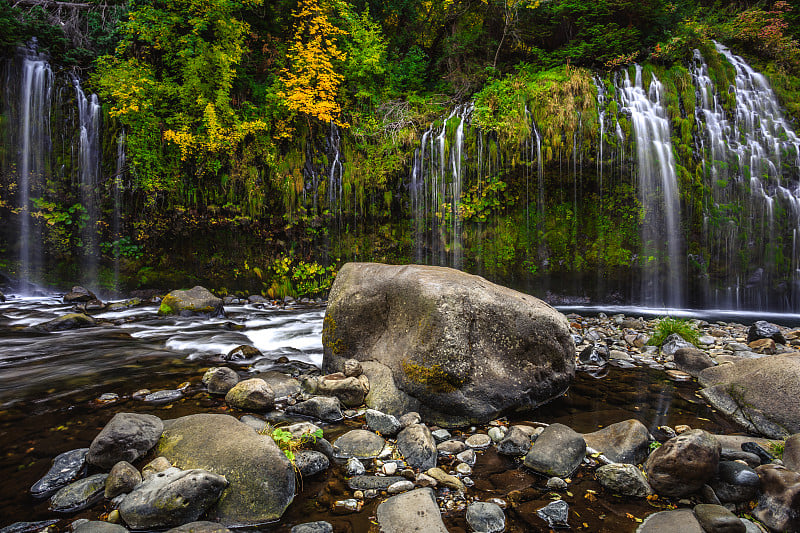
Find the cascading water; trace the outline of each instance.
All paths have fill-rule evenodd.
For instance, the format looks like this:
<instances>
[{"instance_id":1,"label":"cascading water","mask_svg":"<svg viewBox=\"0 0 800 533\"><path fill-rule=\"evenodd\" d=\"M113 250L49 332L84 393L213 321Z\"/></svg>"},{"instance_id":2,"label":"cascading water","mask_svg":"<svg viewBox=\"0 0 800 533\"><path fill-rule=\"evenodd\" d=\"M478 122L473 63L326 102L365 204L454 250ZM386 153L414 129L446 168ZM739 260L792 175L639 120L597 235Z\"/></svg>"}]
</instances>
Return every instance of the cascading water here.
<instances>
[{"instance_id":1,"label":"cascading water","mask_svg":"<svg viewBox=\"0 0 800 533\"><path fill-rule=\"evenodd\" d=\"M115 293L119 293L120 283L120 241L122 237L121 219L122 217L122 195L124 188L124 176L126 169L126 135L124 130L119 133L117 140L117 152L116 167L113 182L113 197L114 203L112 229L113 234L112 236L114 263L114 289Z\"/></svg>"},{"instance_id":2,"label":"cascading water","mask_svg":"<svg viewBox=\"0 0 800 533\"><path fill-rule=\"evenodd\" d=\"M17 150L17 205L20 209L19 224L19 274L20 290L25 293L29 292L32 282L41 281L41 272L43 261L42 238L41 233L32 220L32 201L41 196L45 182L45 176L48 171L51 150L50 131L50 113L53 82L53 73L46 59L37 53L35 40L28 48L20 51L20 71L18 77L18 84L9 76L7 83L7 91L18 91L15 98L7 96L6 102L18 102L16 109L9 109L9 115L16 119L18 126L16 142Z\"/></svg>"},{"instance_id":3,"label":"cascading water","mask_svg":"<svg viewBox=\"0 0 800 533\"><path fill-rule=\"evenodd\" d=\"M86 215L81 234L83 250L81 279L85 285L96 287L98 278L98 259L99 255L97 231L97 223L99 219L97 194L98 178L100 171L100 112L101 108L96 93L87 97L81 87L80 81L77 77L73 77L73 84L75 89L78 106L79 130L79 172L80 178L81 200Z\"/></svg>"},{"instance_id":4,"label":"cascading water","mask_svg":"<svg viewBox=\"0 0 800 533\"><path fill-rule=\"evenodd\" d=\"M415 261L422 263L463 268L463 258L462 225L459 207L463 186L464 135L472 110L472 105L456 107L439 128L433 123L423 135L419 148L415 153L411 174L410 190L415 232ZM452 136L448 136L449 123L458 121Z\"/></svg>"},{"instance_id":5,"label":"cascading water","mask_svg":"<svg viewBox=\"0 0 800 533\"><path fill-rule=\"evenodd\" d=\"M630 114L636 138L639 194L645 213L642 225L643 261L643 280L641 297L644 304L651 307L681 307L684 303L683 248L681 244L680 223L680 204L675 163L672 152L669 121L662 103L663 97L663 86L653 74L648 92L644 90L641 65L636 65L636 76L633 84L626 70L622 84L618 91L624 111ZM666 264L666 274L663 278L659 268L661 264Z\"/></svg>"}]
</instances>

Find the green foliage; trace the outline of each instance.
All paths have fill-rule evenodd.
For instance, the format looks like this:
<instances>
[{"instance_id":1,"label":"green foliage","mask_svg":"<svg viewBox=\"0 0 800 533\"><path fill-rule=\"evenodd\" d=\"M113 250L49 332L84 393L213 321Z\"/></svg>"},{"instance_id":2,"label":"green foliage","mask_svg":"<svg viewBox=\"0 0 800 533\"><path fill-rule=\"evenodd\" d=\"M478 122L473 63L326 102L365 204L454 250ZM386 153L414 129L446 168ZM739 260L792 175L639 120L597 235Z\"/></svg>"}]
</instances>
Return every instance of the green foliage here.
<instances>
[{"instance_id":1,"label":"green foliage","mask_svg":"<svg viewBox=\"0 0 800 533\"><path fill-rule=\"evenodd\" d=\"M695 345L699 343L699 334L695 326L687 320L669 317L666 317L659 320L655 327L654 333L647 342L648 345L661 346L671 334L678 334L685 340Z\"/></svg>"},{"instance_id":2,"label":"green foliage","mask_svg":"<svg viewBox=\"0 0 800 533\"><path fill-rule=\"evenodd\" d=\"M259 433L263 435L269 435L294 466L295 460L295 452L299 449L306 445L316 443L317 439L323 438L323 432L321 428L313 432L308 432L303 434L299 437L294 437L292 433L284 429L267 424Z\"/></svg>"}]
</instances>

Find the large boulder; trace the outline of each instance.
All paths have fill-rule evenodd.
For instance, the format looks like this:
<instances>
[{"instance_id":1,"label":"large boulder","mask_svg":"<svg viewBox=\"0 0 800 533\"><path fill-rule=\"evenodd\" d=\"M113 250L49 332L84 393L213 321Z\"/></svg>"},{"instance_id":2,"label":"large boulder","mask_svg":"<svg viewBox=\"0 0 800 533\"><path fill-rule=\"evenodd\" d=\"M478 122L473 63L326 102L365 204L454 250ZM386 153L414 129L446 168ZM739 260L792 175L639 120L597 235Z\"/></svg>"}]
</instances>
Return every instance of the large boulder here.
<instances>
[{"instance_id":1,"label":"large boulder","mask_svg":"<svg viewBox=\"0 0 800 533\"><path fill-rule=\"evenodd\" d=\"M122 461L132 462L141 457L156 445L163 430L163 421L154 415L131 413L117 413L94 439L90 446L87 456L88 463L107 470L112 468L117 462Z\"/></svg>"},{"instance_id":2,"label":"large boulder","mask_svg":"<svg viewBox=\"0 0 800 533\"><path fill-rule=\"evenodd\" d=\"M188 290L175 290L171 292L164 297L159 308L158 313L162 315L199 316L220 316L224 314L223 303L222 299L218 298L206 289L200 286L196 286Z\"/></svg>"},{"instance_id":3,"label":"large boulder","mask_svg":"<svg viewBox=\"0 0 800 533\"><path fill-rule=\"evenodd\" d=\"M644 471L651 486L657 494L677 498L685 496L702 488L717 472L721 448L719 443L710 433L696 428L671 439L653 452L647 460L644 466Z\"/></svg>"},{"instance_id":4,"label":"large boulder","mask_svg":"<svg viewBox=\"0 0 800 533\"><path fill-rule=\"evenodd\" d=\"M429 488L421 488L391 497L379 505L376 512L376 517L381 533L412 533L416 532L437 533L447 533L433 490Z\"/></svg>"},{"instance_id":5,"label":"large boulder","mask_svg":"<svg viewBox=\"0 0 800 533\"><path fill-rule=\"evenodd\" d=\"M141 484L124 498L119 508L120 515L127 525L135 530L148 529L158 529L176 526L195 521L217 500L227 484L225 477L197 469L183 471L173 467L157 474Z\"/></svg>"},{"instance_id":6,"label":"large boulder","mask_svg":"<svg viewBox=\"0 0 800 533\"><path fill-rule=\"evenodd\" d=\"M414 265L396 266L367 263L348 263L340 270L330 294L323 330L323 370L330 373L343 371L345 360L377 361L389 369L393 384L373 383L373 377L364 365L372 386L366 401L368 406L395 415L401 415L400 408L419 402L419 411L427 421L449 426L483 423L510 409L536 406L562 394L567 388L575 372L574 345L566 318L552 307L533 297L489 282L480 277L447 268ZM376 391L401 396L397 398L382 398Z\"/></svg>"},{"instance_id":7,"label":"large boulder","mask_svg":"<svg viewBox=\"0 0 800 533\"><path fill-rule=\"evenodd\" d=\"M601 452L610 460L617 463L639 464L646 460L649 453L649 446L653 439L646 427L636 419L631 419L613 424L594 432L585 434L583 436L587 446Z\"/></svg>"},{"instance_id":8,"label":"large boulder","mask_svg":"<svg viewBox=\"0 0 800 533\"><path fill-rule=\"evenodd\" d=\"M699 382L704 388L699 393L716 408L748 431L762 434L772 438L784 438L794 433L800 432L800 402L797 402L798 383L800 383L800 353L796 352L755 359L742 360L732 364L725 364L703 370L698 377Z\"/></svg>"},{"instance_id":9,"label":"large boulder","mask_svg":"<svg viewBox=\"0 0 800 533\"><path fill-rule=\"evenodd\" d=\"M550 476L567 477L579 467L585 455L586 445L583 436L562 424L556 423L547 427L539 436L531 447L524 460L524 465L540 474Z\"/></svg>"},{"instance_id":10,"label":"large boulder","mask_svg":"<svg viewBox=\"0 0 800 533\"><path fill-rule=\"evenodd\" d=\"M98 299L97 298L94 293L82 286L73 286L70 292L64 295L63 300L66 303L72 303L87 302Z\"/></svg>"},{"instance_id":11,"label":"large boulder","mask_svg":"<svg viewBox=\"0 0 800 533\"><path fill-rule=\"evenodd\" d=\"M82 313L70 313L33 326L30 330L42 332L55 332L92 327L96 326L96 320L90 316Z\"/></svg>"},{"instance_id":12,"label":"large boulder","mask_svg":"<svg viewBox=\"0 0 800 533\"><path fill-rule=\"evenodd\" d=\"M229 484L214 507L209 512L209 517L217 519L226 526L259 524L279 519L293 499L295 490L295 474L290 462L269 436L259 434L249 426L228 415L216 414L197 414L179 418L169 423L158 444L157 451L180 469L202 469L225 477Z\"/></svg>"}]
</instances>

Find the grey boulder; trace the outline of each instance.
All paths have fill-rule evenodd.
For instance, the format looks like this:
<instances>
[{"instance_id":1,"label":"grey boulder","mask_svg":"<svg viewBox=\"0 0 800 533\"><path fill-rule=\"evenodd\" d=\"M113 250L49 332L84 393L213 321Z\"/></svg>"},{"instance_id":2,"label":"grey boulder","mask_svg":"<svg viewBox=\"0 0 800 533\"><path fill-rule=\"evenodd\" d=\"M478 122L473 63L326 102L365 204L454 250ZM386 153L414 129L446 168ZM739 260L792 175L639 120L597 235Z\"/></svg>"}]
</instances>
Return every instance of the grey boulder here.
<instances>
[{"instance_id":1,"label":"grey boulder","mask_svg":"<svg viewBox=\"0 0 800 533\"><path fill-rule=\"evenodd\" d=\"M206 289L200 286L196 286L188 290L176 290L172 291L163 298L158 313L161 315L178 315L186 317L193 316L200 316L215 317L224 315L223 303L222 299L218 298Z\"/></svg>"},{"instance_id":2,"label":"grey boulder","mask_svg":"<svg viewBox=\"0 0 800 533\"><path fill-rule=\"evenodd\" d=\"M636 466L629 464L612 463L598 468L596 474L598 481L607 489L616 494L620 494L626 496L641 497L645 497L652 493L650 486L642 473Z\"/></svg>"},{"instance_id":3,"label":"grey boulder","mask_svg":"<svg viewBox=\"0 0 800 533\"><path fill-rule=\"evenodd\" d=\"M330 294L323 330L323 371L330 373L343 371L345 360L374 361L388 368L393 384L374 383L372 371L363 365L371 385L367 406L396 415L412 409L416 400L424 420L446 426L455 426L488 421L502 412L521 407L534 407L564 393L575 373L574 345L566 318L550 306L535 298L489 282L485 279L448 268L416 265L395 266L369 263L348 263L340 269ZM387 399L373 393L374 389L400 397Z\"/></svg>"},{"instance_id":4,"label":"grey boulder","mask_svg":"<svg viewBox=\"0 0 800 533\"><path fill-rule=\"evenodd\" d=\"M215 503L228 484L224 477L200 469L182 470L173 467L154 475L125 497L119 507L120 516L131 529L156 529L176 526L195 521L210 507Z\"/></svg>"},{"instance_id":5,"label":"grey boulder","mask_svg":"<svg viewBox=\"0 0 800 533\"><path fill-rule=\"evenodd\" d=\"M648 481L655 492L660 495L678 498L685 496L702 488L717 472L721 447L718 441L710 434L703 430L696 429L685 432L671 439L652 452L644 466Z\"/></svg>"},{"instance_id":6,"label":"grey boulder","mask_svg":"<svg viewBox=\"0 0 800 533\"><path fill-rule=\"evenodd\" d=\"M586 450L586 444L581 434L577 433L567 426L557 423L549 426L540 434L525 457L524 465L542 475L564 477L569 476L580 464L585 456Z\"/></svg>"},{"instance_id":7,"label":"grey boulder","mask_svg":"<svg viewBox=\"0 0 800 533\"><path fill-rule=\"evenodd\" d=\"M102 500L104 492L107 474L96 474L77 481L62 488L52 496L49 507L51 511L69 513L85 509L93 505Z\"/></svg>"},{"instance_id":8,"label":"grey boulder","mask_svg":"<svg viewBox=\"0 0 800 533\"><path fill-rule=\"evenodd\" d=\"M407 463L410 467L425 470L436 467L437 463L438 452L435 441L428 427L423 424L414 424L407 427L400 432L397 438L397 448L403 456Z\"/></svg>"},{"instance_id":9,"label":"grey boulder","mask_svg":"<svg viewBox=\"0 0 800 533\"><path fill-rule=\"evenodd\" d=\"M625 421L613 424L591 433L584 434L583 437L588 447L592 448L601 452L610 460L617 463L640 464L645 461L649 453L649 445L653 439L646 427L636 419L630 419Z\"/></svg>"},{"instance_id":10,"label":"grey boulder","mask_svg":"<svg viewBox=\"0 0 800 533\"><path fill-rule=\"evenodd\" d=\"M141 457L156 445L163 430L163 422L157 417L152 415L131 413L117 413L93 440L86 458L89 463L107 470L120 461L132 462Z\"/></svg>"},{"instance_id":11,"label":"grey boulder","mask_svg":"<svg viewBox=\"0 0 800 533\"><path fill-rule=\"evenodd\" d=\"M447 533L432 488L421 488L390 497L378 506L376 516L381 533Z\"/></svg>"}]
</instances>

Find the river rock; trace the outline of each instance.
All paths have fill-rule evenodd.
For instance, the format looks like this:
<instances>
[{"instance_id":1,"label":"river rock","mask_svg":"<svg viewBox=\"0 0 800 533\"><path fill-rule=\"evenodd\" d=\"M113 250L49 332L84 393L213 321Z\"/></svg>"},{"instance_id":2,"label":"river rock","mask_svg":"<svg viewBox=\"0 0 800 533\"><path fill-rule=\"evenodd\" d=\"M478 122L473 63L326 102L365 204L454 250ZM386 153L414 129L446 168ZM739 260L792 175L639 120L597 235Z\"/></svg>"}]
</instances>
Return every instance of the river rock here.
<instances>
[{"instance_id":1,"label":"river rock","mask_svg":"<svg viewBox=\"0 0 800 533\"><path fill-rule=\"evenodd\" d=\"M543 475L563 477L569 476L581 464L586 452L586 444L581 434L577 433L567 426L556 423L549 426L540 434L525 457L524 462L525 466Z\"/></svg>"},{"instance_id":2,"label":"river rock","mask_svg":"<svg viewBox=\"0 0 800 533\"><path fill-rule=\"evenodd\" d=\"M776 343L771 339L758 339L747 344L751 350L757 354L770 355L774 355L777 351Z\"/></svg>"},{"instance_id":3,"label":"river rock","mask_svg":"<svg viewBox=\"0 0 800 533\"><path fill-rule=\"evenodd\" d=\"M267 371L258 374L256 377L265 381L269 387L273 390L274 396L276 401L284 401L290 398L297 396L302 390L300 383L298 380L285 373L274 371Z\"/></svg>"},{"instance_id":4,"label":"river rock","mask_svg":"<svg viewBox=\"0 0 800 533\"><path fill-rule=\"evenodd\" d=\"M349 359L344 362L343 367L343 372L346 377L359 377L363 373L363 369L360 362L355 359Z\"/></svg>"},{"instance_id":5,"label":"river rock","mask_svg":"<svg viewBox=\"0 0 800 533\"><path fill-rule=\"evenodd\" d=\"M150 394L145 395L142 401L154 405L165 405L180 400L183 396L183 392L179 390L172 390L164 390L148 393Z\"/></svg>"},{"instance_id":6,"label":"river rock","mask_svg":"<svg viewBox=\"0 0 800 533\"><path fill-rule=\"evenodd\" d=\"M400 476L383 476L361 475L357 475L348 480L348 486L353 490L359 490L363 491L372 490L385 490L394 483L405 480L405 478Z\"/></svg>"},{"instance_id":7,"label":"river rock","mask_svg":"<svg viewBox=\"0 0 800 533\"><path fill-rule=\"evenodd\" d=\"M4 527L0 529L0 533L37 533L41 531L46 531L49 526L56 524L59 520L55 519L48 520L33 522L16 522Z\"/></svg>"},{"instance_id":8,"label":"river rock","mask_svg":"<svg viewBox=\"0 0 800 533\"><path fill-rule=\"evenodd\" d=\"M547 522L548 526L553 529L565 528L569 528L568 520L569 510L569 506L567 502L563 500L556 500L544 507L537 510L537 515Z\"/></svg>"},{"instance_id":9,"label":"river rock","mask_svg":"<svg viewBox=\"0 0 800 533\"><path fill-rule=\"evenodd\" d=\"M91 327L96 325L95 319L83 313L72 313L32 326L32 330L43 332L54 332L70 330Z\"/></svg>"},{"instance_id":10,"label":"river rock","mask_svg":"<svg viewBox=\"0 0 800 533\"><path fill-rule=\"evenodd\" d=\"M758 492L760 484L759 477L755 470L746 465L740 463L736 461L719 461L717 476L708 483L722 503L736 503L749 501L755 498Z\"/></svg>"},{"instance_id":11,"label":"river rock","mask_svg":"<svg viewBox=\"0 0 800 533\"><path fill-rule=\"evenodd\" d=\"M267 411L274 407L274 393L264 380L257 378L251 378L238 383L232 388L228 392L225 397L226 402L232 407L243 410Z\"/></svg>"},{"instance_id":12,"label":"river rock","mask_svg":"<svg viewBox=\"0 0 800 533\"><path fill-rule=\"evenodd\" d=\"M674 354L674 361L678 369L689 374L694 377L698 376L700 372L706 368L713 367L715 364L712 358L703 350L692 347L678 349Z\"/></svg>"},{"instance_id":13,"label":"river rock","mask_svg":"<svg viewBox=\"0 0 800 533\"><path fill-rule=\"evenodd\" d=\"M98 300L95 294L90 291L82 286L73 286L70 292L64 295L63 300L65 303L69 303L88 302L94 300Z\"/></svg>"},{"instance_id":14,"label":"river rock","mask_svg":"<svg viewBox=\"0 0 800 533\"><path fill-rule=\"evenodd\" d=\"M759 466L756 470L761 481L761 487L762 493L757 506L753 511L753 516L762 522L772 530L784 532L795 532L800 531L800 474L779 466L770 464Z\"/></svg>"},{"instance_id":15,"label":"river rock","mask_svg":"<svg viewBox=\"0 0 800 533\"><path fill-rule=\"evenodd\" d=\"M205 511L215 503L227 485L226 479L222 476L198 469L184 470L171 468L157 474L141 484L132 492L125 497L119 507L120 516L131 529L158 529L176 526L197 520Z\"/></svg>"},{"instance_id":16,"label":"river rock","mask_svg":"<svg viewBox=\"0 0 800 533\"><path fill-rule=\"evenodd\" d=\"M402 481L398 481L387 487L386 491L390 494L397 494L409 491L414 489L414 483L408 480L404 479Z\"/></svg>"},{"instance_id":17,"label":"river rock","mask_svg":"<svg viewBox=\"0 0 800 533\"><path fill-rule=\"evenodd\" d=\"M395 416L371 409L367 409L365 413L366 422L369 429L383 435L389 436L391 437L396 435L403 427Z\"/></svg>"},{"instance_id":18,"label":"river rock","mask_svg":"<svg viewBox=\"0 0 800 533\"><path fill-rule=\"evenodd\" d=\"M113 466L105 483L104 495L106 499L112 499L121 494L126 494L132 491L138 485L142 482L142 476L138 470L132 465L126 461L120 461Z\"/></svg>"},{"instance_id":19,"label":"river rock","mask_svg":"<svg viewBox=\"0 0 800 533\"><path fill-rule=\"evenodd\" d=\"M206 289L200 286L196 286L188 290L175 290L166 295L161 302L158 312L159 315L202 316L211 317L224 316L224 312L222 299L218 298Z\"/></svg>"},{"instance_id":20,"label":"river rock","mask_svg":"<svg viewBox=\"0 0 800 533\"><path fill-rule=\"evenodd\" d=\"M230 351L222 357L223 360L228 361L238 361L263 357L263 355L261 351L254 347L249 345L240 345Z\"/></svg>"},{"instance_id":21,"label":"river rock","mask_svg":"<svg viewBox=\"0 0 800 533\"><path fill-rule=\"evenodd\" d=\"M646 460L650 451L649 446L653 439L646 427L639 421L634 418L624 421L612 424L597 431L583 435L586 445L601 452L610 460L617 463L640 464Z\"/></svg>"},{"instance_id":22,"label":"river rock","mask_svg":"<svg viewBox=\"0 0 800 533\"><path fill-rule=\"evenodd\" d=\"M660 348L663 355L674 355L679 349L688 348L694 348L694 345L684 339L678 333L670 334Z\"/></svg>"},{"instance_id":23,"label":"river rock","mask_svg":"<svg viewBox=\"0 0 800 533\"><path fill-rule=\"evenodd\" d=\"M694 513L702 528L709 533L746 533L746 528L736 515L721 505L705 504L699 504L694 507Z\"/></svg>"},{"instance_id":24,"label":"river rock","mask_svg":"<svg viewBox=\"0 0 800 533\"><path fill-rule=\"evenodd\" d=\"M295 490L295 476L291 463L270 437L256 433L253 429L229 415L215 414L198 414L177 418L164 432L158 444L158 452L180 468L191 469L202 469L225 477L230 484L209 514L210 518L218 519L223 525L255 525L279 519L293 499Z\"/></svg>"},{"instance_id":25,"label":"river rock","mask_svg":"<svg viewBox=\"0 0 800 533\"><path fill-rule=\"evenodd\" d=\"M704 430L697 429L688 431L669 440L651 453L644 466L648 481L653 489L657 494L671 497L680 498L698 490L714 476L717 470L721 448L719 442L710 434Z\"/></svg>"},{"instance_id":26,"label":"river rock","mask_svg":"<svg viewBox=\"0 0 800 533\"><path fill-rule=\"evenodd\" d=\"M462 452L468 448L464 442L452 439L437 444L437 451L440 455L445 456L452 456Z\"/></svg>"},{"instance_id":27,"label":"river rock","mask_svg":"<svg viewBox=\"0 0 800 533\"><path fill-rule=\"evenodd\" d=\"M381 533L448 533L443 523L433 490L429 488L421 488L390 497L379 505L376 512L376 517Z\"/></svg>"},{"instance_id":28,"label":"river rock","mask_svg":"<svg viewBox=\"0 0 800 533\"><path fill-rule=\"evenodd\" d=\"M152 415L131 413L117 413L94 439L90 446L87 456L87 462L104 469L109 469L119 461L133 462L142 456L155 446L163 430L163 422L157 417Z\"/></svg>"},{"instance_id":29,"label":"river rock","mask_svg":"<svg viewBox=\"0 0 800 533\"><path fill-rule=\"evenodd\" d=\"M425 470L436 466L438 453L434 439L428 427L423 424L414 424L407 427L400 432L397 438L397 448L410 467Z\"/></svg>"},{"instance_id":30,"label":"river rock","mask_svg":"<svg viewBox=\"0 0 800 533\"><path fill-rule=\"evenodd\" d=\"M650 486L642 473L636 466L629 464L612 463L608 465L603 465L596 470L596 475L599 482L607 489L614 493L626 496L641 497L645 497L652 493Z\"/></svg>"},{"instance_id":31,"label":"river rock","mask_svg":"<svg viewBox=\"0 0 800 533\"><path fill-rule=\"evenodd\" d=\"M313 522L302 524L295 526L291 529L290 533L333 533L333 526L329 522L323 521L316 521L318 522Z\"/></svg>"},{"instance_id":32,"label":"river rock","mask_svg":"<svg viewBox=\"0 0 800 533\"><path fill-rule=\"evenodd\" d=\"M168 469L172 467L172 465L166 457L160 456L154 459L144 466L142 470L142 479L146 480L155 475Z\"/></svg>"},{"instance_id":33,"label":"river rock","mask_svg":"<svg viewBox=\"0 0 800 533\"><path fill-rule=\"evenodd\" d=\"M524 431L518 426L511 426L511 427L500 442L497 445L497 450L499 454L511 456L522 456L527 454L530 449L531 445L530 435Z\"/></svg>"},{"instance_id":34,"label":"river rock","mask_svg":"<svg viewBox=\"0 0 800 533\"><path fill-rule=\"evenodd\" d=\"M316 394L327 396L333 396L338 398L342 404L348 407L358 407L364 403L366 392L359 379L355 377L346 377L342 374L337 373L317 378Z\"/></svg>"},{"instance_id":35,"label":"river rock","mask_svg":"<svg viewBox=\"0 0 800 533\"><path fill-rule=\"evenodd\" d=\"M604 366L607 364L610 357L609 350L607 346L600 344L592 344L580 351L579 358L580 364L584 366Z\"/></svg>"},{"instance_id":36,"label":"river rock","mask_svg":"<svg viewBox=\"0 0 800 533\"><path fill-rule=\"evenodd\" d=\"M464 483L456 476L448 474L440 468L436 467L428 469L425 473L436 481L438 486L443 486L462 492L466 490Z\"/></svg>"},{"instance_id":37,"label":"river rock","mask_svg":"<svg viewBox=\"0 0 800 533\"><path fill-rule=\"evenodd\" d=\"M465 444L469 447L475 449L485 449L489 447L492 443L492 439L486 434L481 433L477 433L472 435L465 440Z\"/></svg>"},{"instance_id":38,"label":"river rock","mask_svg":"<svg viewBox=\"0 0 800 533\"><path fill-rule=\"evenodd\" d=\"M784 450L782 458L785 467L796 472L800 472L800 433L796 433L786 439L784 446Z\"/></svg>"},{"instance_id":39,"label":"river rock","mask_svg":"<svg viewBox=\"0 0 800 533\"><path fill-rule=\"evenodd\" d=\"M202 379L202 383L206 385L209 394L216 395L226 395L239 381L239 376L235 371L227 367L214 367L205 372Z\"/></svg>"},{"instance_id":40,"label":"river rock","mask_svg":"<svg viewBox=\"0 0 800 533\"><path fill-rule=\"evenodd\" d=\"M505 516L501 507L495 503L485 502L475 502L468 505L466 513L466 520L469 526L477 533L499 533L505 530Z\"/></svg>"},{"instance_id":41,"label":"river rock","mask_svg":"<svg viewBox=\"0 0 800 533\"><path fill-rule=\"evenodd\" d=\"M33 497L40 498L48 497L61 488L76 480L85 472L86 466L86 456L89 450L88 448L82 448L61 453L53 460L53 464L46 474L33 485L30 490Z\"/></svg>"},{"instance_id":42,"label":"river rock","mask_svg":"<svg viewBox=\"0 0 800 533\"><path fill-rule=\"evenodd\" d=\"M74 523L72 527L72 533L128 533L129 530L121 525L102 521L87 521L89 520L79 523Z\"/></svg>"},{"instance_id":43,"label":"river rock","mask_svg":"<svg viewBox=\"0 0 800 533\"><path fill-rule=\"evenodd\" d=\"M574 346L565 317L548 305L535 298L491 283L479 277L448 268L413 265L397 266L363 263L348 263L340 270L330 294L323 330L323 368L327 373L342 371L345 360L378 361L390 370L396 391L380 385L382 393L398 394L398 389L418 401L424 418L439 425L452 426L489 421L502 412L517 407L533 407L564 393L575 373ZM397 415L403 412L384 408L403 406L404 399L386 401L367 396L369 407Z\"/></svg>"},{"instance_id":44,"label":"river rock","mask_svg":"<svg viewBox=\"0 0 800 533\"><path fill-rule=\"evenodd\" d=\"M347 460L345 467L345 472L347 476L359 476L365 474L366 470L363 464L358 458L352 457Z\"/></svg>"},{"instance_id":45,"label":"river rock","mask_svg":"<svg viewBox=\"0 0 800 533\"><path fill-rule=\"evenodd\" d=\"M693 511L689 509L677 509L679 510L664 511L655 513L648 516L635 532L637 533L706 533L698 521Z\"/></svg>"},{"instance_id":46,"label":"river rock","mask_svg":"<svg viewBox=\"0 0 800 533\"><path fill-rule=\"evenodd\" d=\"M165 533L232 533L228 528L217 523L206 521L195 521L197 522L192 522L170 529Z\"/></svg>"},{"instance_id":47,"label":"river rock","mask_svg":"<svg viewBox=\"0 0 800 533\"><path fill-rule=\"evenodd\" d=\"M300 450L295 453L295 466L304 478L315 475L328 469L329 465L329 459L322 453L312 450Z\"/></svg>"},{"instance_id":48,"label":"river rock","mask_svg":"<svg viewBox=\"0 0 800 533\"><path fill-rule=\"evenodd\" d=\"M765 321L757 321L749 328L747 339L748 343L761 339L772 339L775 343L786 344L786 340L783 335L779 327L774 324L769 323Z\"/></svg>"},{"instance_id":49,"label":"river rock","mask_svg":"<svg viewBox=\"0 0 800 533\"><path fill-rule=\"evenodd\" d=\"M383 450L386 443L384 439L375 433L365 430L351 430L336 439L333 444L338 458L345 459L353 457L360 459L369 459L377 457Z\"/></svg>"},{"instance_id":50,"label":"river rock","mask_svg":"<svg viewBox=\"0 0 800 533\"><path fill-rule=\"evenodd\" d=\"M70 513L79 511L88 508L102 500L104 491L107 474L96 474L74 482L62 488L51 497L49 509L55 512Z\"/></svg>"},{"instance_id":51,"label":"river rock","mask_svg":"<svg viewBox=\"0 0 800 533\"><path fill-rule=\"evenodd\" d=\"M342 420L343 416L338 398L332 397L317 396L302 402L292 405L286 407L286 413L291 414L298 414L312 417L327 422L336 422Z\"/></svg>"},{"instance_id":52,"label":"river rock","mask_svg":"<svg viewBox=\"0 0 800 533\"><path fill-rule=\"evenodd\" d=\"M699 392L709 403L748 431L765 435L772 438L783 438L800 431L800 404L797 400L797 385L800 381L800 353L796 352L755 359L744 360L731 364L726 364L707 369L701 372L698 379L703 389Z\"/></svg>"}]
</instances>

